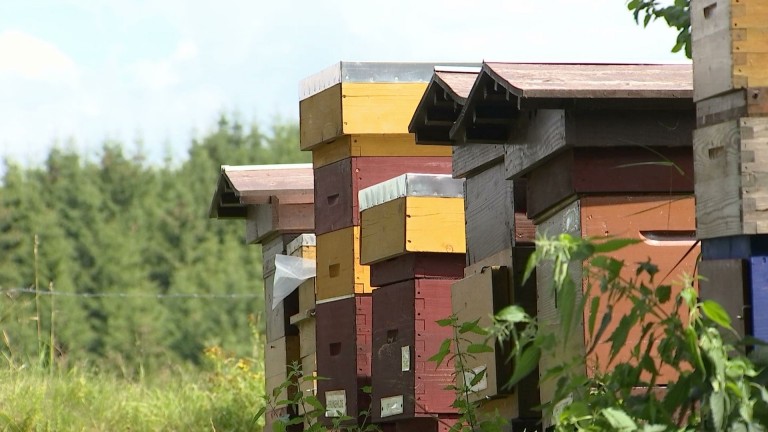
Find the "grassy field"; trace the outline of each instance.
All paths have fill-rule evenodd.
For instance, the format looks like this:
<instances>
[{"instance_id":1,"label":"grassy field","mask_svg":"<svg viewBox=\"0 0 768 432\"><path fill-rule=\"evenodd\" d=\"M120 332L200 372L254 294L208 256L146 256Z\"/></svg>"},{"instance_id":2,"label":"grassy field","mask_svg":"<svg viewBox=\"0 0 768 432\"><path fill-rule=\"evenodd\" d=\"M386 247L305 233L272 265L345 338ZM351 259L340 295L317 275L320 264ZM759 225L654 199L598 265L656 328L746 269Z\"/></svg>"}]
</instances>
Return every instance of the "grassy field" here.
<instances>
[{"instance_id":1,"label":"grassy field","mask_svg":"<svg viewBox=\"0 0 768 432\"><path fill-rule=\"evenodd\" d=\"M96 373L75 367L67 371L51 370L40 367L8 367L0 373L0 431L262 431L262 426L252 420L262 403L263 377L261 365L247 359L231 358L215 347L206 351L209 364L207 370L169 372L151 378L127 379L104 373Z\"/></svg>"}]
</instances>

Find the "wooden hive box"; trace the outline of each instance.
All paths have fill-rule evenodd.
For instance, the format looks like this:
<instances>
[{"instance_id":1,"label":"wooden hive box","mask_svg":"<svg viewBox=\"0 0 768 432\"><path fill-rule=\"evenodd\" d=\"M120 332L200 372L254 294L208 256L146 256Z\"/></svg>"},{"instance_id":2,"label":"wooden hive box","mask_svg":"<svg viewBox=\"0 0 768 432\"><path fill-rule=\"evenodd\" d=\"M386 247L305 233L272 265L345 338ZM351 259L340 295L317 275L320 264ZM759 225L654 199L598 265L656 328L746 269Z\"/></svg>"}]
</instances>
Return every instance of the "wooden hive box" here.
<instances>
[{"instance_id":1,"label":"wooden hive box","mask_svg":"<svg viewBox=\"0 0 768 432\"><path fill-rule=\"evenodd\" d=\"M352 157L451 157L451 148L436 146L422 146L416 145L413 134L357 134L341 136L323 145L316 147L312 150L313 165L315 169Z\"/></svg>"},{"instance_id":2,"label":"wooden hive box","mask_svg":"<svg viewBox=\"0 0 768 432\"><path fill-rule=\"evenodd\" d=\"M453 328L440 326L435 322L451 315L451 279L413 279L406 281L390 284L373 292L373 366L371 404L371 417L373 422L388 422L419 417L428 417L435 414L453 414L457 410L451 406L455 398L455 392L445 388L453 383L453 364L449 362L437 367L426 359L438 352L442 341L452 337Z\"/></svg>"},{"instance_id":3,"label":"wooden hive box","mask_svg":"<svg viewBox=\"0 0 768 432\"><path fill-rule=\"evenodd\" d=\"M360 191L362 232L361 243L361 262L369 264L395 257L403 254L416 252L465 253L463 188L462 181L453 179L448 175L406 174Z\"/></svg>"},{"instance_id":4,"label":"wooden hive box","mask_svg":"<svg viewBox=\"0 0 768 432\"><path fill-rule=\"evenodd\" d=\"M311 278L300 285L297 289L299 308L299 313L291 317L291 324L298 328L299 336L299 354L302 367L302 373L306 376L316 376L316 354L315 291L315 278ZM314 234L302 234L287 245L286 249L289 255L314 260L316 256L316 238ZM316 381L307 381L300 384L301 390L313 396L316 392Z\"/></svg>"},{"instance_id":5,"label":"wooden hive box","mask_svg":"<svg viewBox=\"0 0 768 432\"><path fill-rule=\"evenodd\" d=\"M272 237L262 244L262 254L265 297L266 335L268 343L287 336L298 336L298 329L290 323L290 318L299 312L299 294L296 290L274 307L272 306L275 266L275 256L279 254L286 254L286 245L296 238L296 235L281 235Z\"/></svg>"},{"instance_id":6,"label":"wooden hive box","mask_svg":"<svg viewBox=\"0 0 768 432\"><path fill-rule=\"evenodd\" d=\"M345 228L359 225L359 205L358 194L360 190L408 172L415 172L445 174L451 171L451 157L360 157L344 159L315 170L315 201L316 233L319 235Z\"/></svg>"},{"instance_id":7,"label":"wooden hive box","mask_svg":"<svg viewBox=\"0 0 768 432\"><path fill-rule=\"evenodd\" d=\"M370 407L370 396L363 391L364 387L370 385L371 367L371 337L372 303L370 295L355 295L355 296L332 301L318 302L316 310L317 340L317 373L322 379L317 382L318 399L328 409L322 423L330 425L333 419L344 414L356 419L360 412Z\"/></svg>"},{"instance_id":8,"label":"wooden hive box","mask_svg":"<svg viewBox=\"0 0 768 432\"><path fill-rule=\"evenodd\" d=\"M316 236L313 234L302 234L287 245L286 250L289 255L307 259L316 260ZM314 310L316 301L315 296L315 277L304 282L298 287L299 307L299 314L307 315L308 312Z\"/></svg>"},{"instance_id":9,"label":"wooden hive box","mask_svg":"<svg viewBox=\"0 0 768 432\"><path fill-rule=\"evenodd\" d=\"M300 145L302 150L309 150L343 135L358 134L407 134L409 121L431 77L434 65L424 63L370 63L340 62L300 82Z\"/></svg>"},{"instance_id":10,"label":"wooden hive box","mask_svg":"<svg viewBox=\"0 0 768 432\"><path fill-rule=\"evenodd\" d=\"M375 263L370 266L371 285L375 287L382 287L394 283L416 279L458 279L463 278L465 262L465 255L454 253L409 253Z\"/></svg>"},{"instance_id":11,"label":"wooden hive box","mask_svg":"<svg viewBox=\"0 0 768 432\"><path fill-rule=\"evenodd\" d=\"M266 394L272 396L274 401L284 400L294 395L289 393L288 390L284 389L273 396L273 390L288 380L289 366L294 362L299 362L299 342L297 336L288 336L265 344L265 367L266 383L265 390ZM280 418L285 418L296 414L295 407L284 407L268 411L265 415L265 426L271 430L273 423Z\"/></svg>"},{"instance_id":12,"label":"wooden hive box","mask_svg":"<svg viewBox=\"0 0 768 432\"><path fill-rule=\"evenodd\" d=\"M672 299L680 292L681 286L675 283L683 273L693 274L699 248L695 247L693 197L668 195L658 196L637 195L618 197L584 197L570 204L537 226L537 234L553 236L562 233L586 237L600 237L609 236L638 239L642 242L610 254L613 258L624 261L627 265L622 273L623 278L635 277L635 263L645 262L651 256L659 271L653 285L659 284L672 284ZM552 291L552 266L541 265L537 270L537 284L539 292L537 307L541 329L555 332L559 327L559 314ZM601 344L586 358L589 374L597 364L603 370L610 368L608 364L610 344ZM575 332L583 331L584 337L572 337L562 359L575 355L585 355L584 341L588 336L581 319ZM636 345L641 329L637 328L630 331L624 351L620 352L614 362L623 361L628 358L629 350ZM554 393L554 382L542 382L541 387L542 401L549 401ZM626 302L613 304L613 316L615 320L628 311L631 305ZM675 371L663 368L657 382L662 385L676 378ZM556 360L550 357L543 357L540 363L540 370L545 371L552 366ZM575 265L570 269L571 277L578 281L582 279L581 267ZM605 310L606 300L602 299L599 311L599 317Z\"/></svg>"},{"instance_id":13,"label":"wooden hive box","mask_svg":"<svg viewBox=\"0 0 768 432\"><path fill-rule=\"evenodd\" d=\"M531 315L536 315L536 296L535 274L523 284L522 277L527 262L534 249L534 246L516 246L479 261L466 269L466 277L452 285L452 309L460 323L481 320L477 323L482 327L488 327L491 323L490 316L511 304L518 304ZM538 389L538 376L532 376L524 380L514 388L506 388L506 384L511 376L513 366L508 359L508 348L494 344L494 352L475 354L466 361L465 379L468 385L476 374L484 369L485 377L473 387L469 397L473 402L501 399L498 403L481 405L480 412L491 415L495 409L506 419L527 419L536 418L541 415L534 408L540 404ZM463 335L473 343L484 343L484 336L469 333ZM466 350L466 345L461 345L462 350ZM491 408L490 413L484 408Z\"/></svg>"},{"instance_id":14,"label":"wooden hive box","mask_svg":"<svg viewBox=\"0 0 768 432\"><path fill-rule=\"evenodd\" d=\"M246 243L260 243L277 234L298 233L314 230L314 204L311 199L304 203L280 203L279 197L272 197L270 204L261 204L248 206L248 210L246 222Z\"/></svg>"},{"instance_id":15,"label":"wooden hive box","mask_svg":"<svg viewBox=\"0 0 768 432\"><path fill-rule=\"evenodd\" d=\"M317 301L321 301L371 292L370 278L368 266L360 265L360 226L355 226L323 234L317 235L317 260L316 295Z\"/></svg>"},{"instance_id":16,"label":"wooden hive box","mask_svg":"<svg viewBox=\"0 0 768 432\"><path fill-rule=\"evenodd\" d=\"M692 38L694 73L694 99L698 101L725 93L735 89L768 87L768 8L763 0L695 0L691 2L690 14L693 31ZM763 105L762 110L766 109L768 105Z\"/></svg>"}]
</instances>

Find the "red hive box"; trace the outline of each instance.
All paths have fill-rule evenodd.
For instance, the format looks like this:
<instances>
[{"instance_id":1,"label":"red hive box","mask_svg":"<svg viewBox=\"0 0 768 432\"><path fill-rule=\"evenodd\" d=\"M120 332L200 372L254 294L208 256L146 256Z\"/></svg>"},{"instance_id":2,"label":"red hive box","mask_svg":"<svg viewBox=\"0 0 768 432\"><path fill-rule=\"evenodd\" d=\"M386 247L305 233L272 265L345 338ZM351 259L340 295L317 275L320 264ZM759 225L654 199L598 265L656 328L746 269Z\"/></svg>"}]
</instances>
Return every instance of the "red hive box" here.
<instances>
[{"instance_id":1,"label":"red hive box","mask_svg":"<svg viewBox=\"0 0 768 432\"><path fill-rule=\"evenodd\" d=\"M409 172L436 174L451 174L451 157L352 157L315 169L315 234L322 234L347 227L359 225L358 192L362 189Z\"/></svg>"},{"instance_id":2,"label":"red hive box","mask_svg":"<svg viewBox=\"0 0 768 432\"><path fill-rule=\"evenodd\" d=\"M439 351L441 343L452 336L452 328L439 326L435 321L448 317L451 313L451 289L452 279L412 279L384 286L373 292L373 362L371 415L374 422L391 421L457 412L451 406L455 396L454 391L444 389L453 383L453 365L444 363L438 366L426 360Z\"/></svg>"},{"instance_id":3,"label":"red hive box","mask_svg":"<svg viewBox=\"0 0 768 432\"><path fill-rule=\"evenodd\" d=\"M317 381L318 399L327 409L324 424L329 425L338 414L331 411L338 409L344 416L357 417L360 412L369 408L370 397L362 391L364 387L370 385L371 363L371 295L355 295L355 296L327 302L317 303L316 308L316 340L317 376L323 378Z\"/></svg>"}]
</instances>

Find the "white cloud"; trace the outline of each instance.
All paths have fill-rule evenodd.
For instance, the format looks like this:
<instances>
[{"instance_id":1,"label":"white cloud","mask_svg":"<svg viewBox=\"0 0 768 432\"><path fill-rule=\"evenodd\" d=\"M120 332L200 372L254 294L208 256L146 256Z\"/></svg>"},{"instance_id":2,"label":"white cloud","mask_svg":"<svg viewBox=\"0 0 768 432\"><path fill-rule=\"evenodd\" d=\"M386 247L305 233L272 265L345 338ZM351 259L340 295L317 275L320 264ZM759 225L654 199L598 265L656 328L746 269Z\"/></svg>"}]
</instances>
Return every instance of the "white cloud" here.
<instances>
[{"instance_id":1,"label":"white cloud","mask_svg":"<svg viewBox=\"0 0 768 432\"><path fill-rule=\"evenodd\" d=\"M0 34L0 72L8 73L29 79L52 82L73 84L78 76L78 68L73 60L53 44L20 31L14 30L6 30Z\"/></svg>"},{"instance_id":2,"label":"white cloud","mask_svg":"<svg viewBox=\"0 0 768 432\"><path fill-rule=\"evenodd\" d=\"M139 85L153 91L163 90L179 84L181 81L180 68L187 63L196 59L198 54L197 46L193 42L187 41L182 41L177 46L175 50L168 57L158 60L150 60L146 59L136 62L132 67L133 72Z\"/></svg>"}]
</instances>

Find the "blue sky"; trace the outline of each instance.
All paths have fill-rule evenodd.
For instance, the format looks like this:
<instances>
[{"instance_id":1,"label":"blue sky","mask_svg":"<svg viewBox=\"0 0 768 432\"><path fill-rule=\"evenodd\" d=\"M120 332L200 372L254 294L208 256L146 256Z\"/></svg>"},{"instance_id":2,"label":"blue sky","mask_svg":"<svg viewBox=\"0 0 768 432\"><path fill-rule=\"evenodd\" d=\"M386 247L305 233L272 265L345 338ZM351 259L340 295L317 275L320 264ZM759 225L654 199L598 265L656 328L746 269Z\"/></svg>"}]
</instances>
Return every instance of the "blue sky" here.
<instances>
[{"instance_id":1,"label":"blue sky","mask_svg":"<svg viewBox=\"0 0 768 432\"><path fill-rule=\"evenodd\" d=\"M338 61L421 61L664 62L686 62L685 56L668 52L677 34L659 21L644 30L636 25L622 0L505 0L493 1L419 0L357 1L165 0L0 0L0 156L26 163L40 163L52 145L71 146L94 156L105 139L118 139L131 147L139 140L154 161L169 153L176 159L183 158L191 139L211 128L220 112L237 112L243 121L268 123L276 116L298 119L298 81Z\"/></svg>"}]
</instances>

